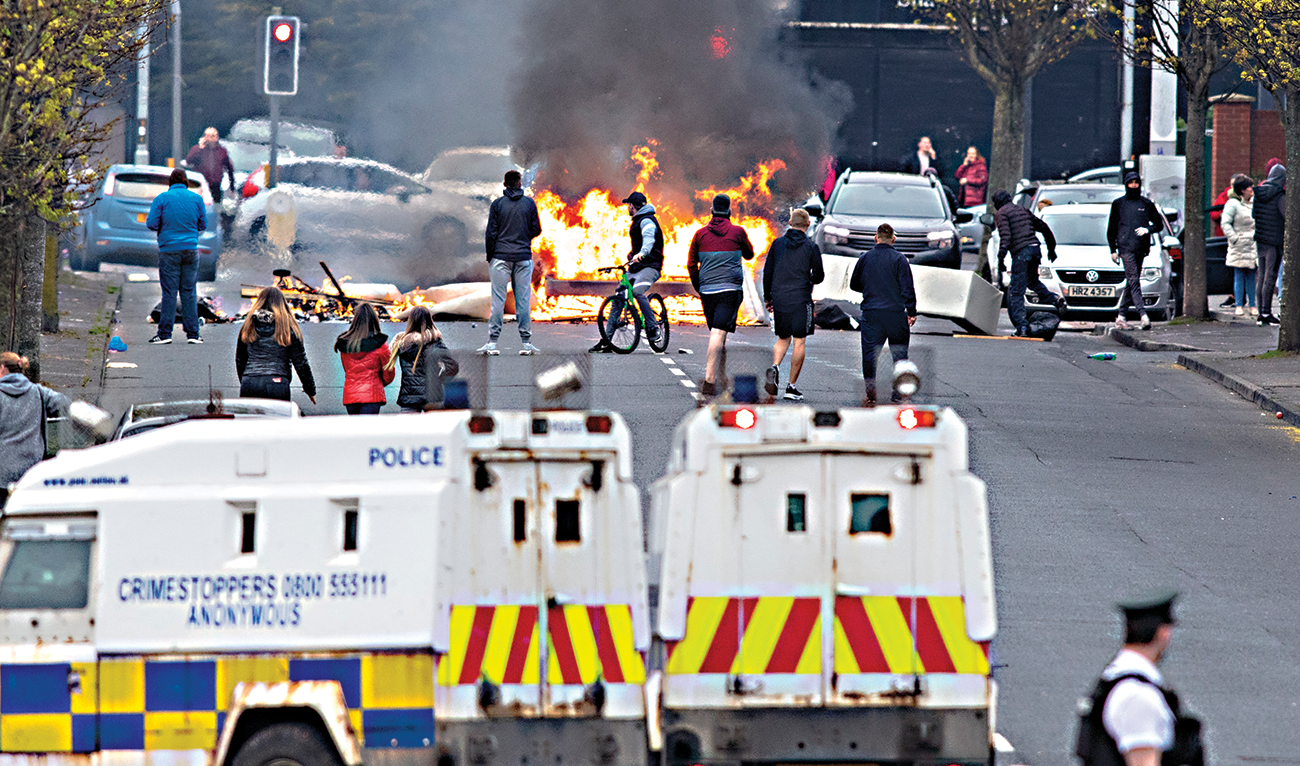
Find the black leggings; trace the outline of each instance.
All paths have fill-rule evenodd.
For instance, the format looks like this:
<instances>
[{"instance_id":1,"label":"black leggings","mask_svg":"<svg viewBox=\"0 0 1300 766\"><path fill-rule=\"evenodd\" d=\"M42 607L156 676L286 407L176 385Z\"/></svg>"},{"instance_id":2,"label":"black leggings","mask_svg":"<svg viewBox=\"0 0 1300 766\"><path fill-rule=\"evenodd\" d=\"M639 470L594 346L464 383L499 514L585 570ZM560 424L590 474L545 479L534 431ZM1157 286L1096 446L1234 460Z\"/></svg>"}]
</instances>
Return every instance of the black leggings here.
<instances>
[{"instance_id":1,"label":"black leggings","mask_svg":"<svg viewBox=\"0 0 1300 766\"><path fill-rule=\"evenodd\" d=\"M246 376L241 380L240 397L263 398L286 401L290 401L290 386L288 376L274 375L262 375L258 376Z\"/></svg>"},{"instance_id":2,"label":"black leggings","mask_svg":"<svg viewBox=\"0 0 1300 766\"><path fill-rule=\"evenodd\" d=\"M378 402L371 402L369 403L349 403L344 405L346 410L349 415L374 415L379 414L383 404Z\"/></svg>"}]
</instances>

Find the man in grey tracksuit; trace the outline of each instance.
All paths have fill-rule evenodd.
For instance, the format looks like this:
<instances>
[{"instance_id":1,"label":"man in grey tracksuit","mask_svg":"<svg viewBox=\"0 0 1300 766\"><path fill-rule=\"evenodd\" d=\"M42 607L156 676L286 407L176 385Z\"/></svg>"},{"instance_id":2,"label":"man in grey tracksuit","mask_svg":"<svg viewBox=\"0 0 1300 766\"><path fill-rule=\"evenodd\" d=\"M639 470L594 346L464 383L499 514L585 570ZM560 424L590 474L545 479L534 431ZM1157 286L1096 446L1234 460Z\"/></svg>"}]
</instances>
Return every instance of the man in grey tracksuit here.
<instances>
[{"instance_id":1,"label":"man in grey tracksuit","mask_svg":"<svg viewBox=\"0 0 1300 766\"><path fill-rule=\"evenodd\" d=\"M0 506L3 506L9 484L19 480L25 472L44 457L46 447L45 430L45 418L56 416L70 404L70 400L65 396L41 385L33 383L22 373L27 360L11 352L0 353Z\"/></svg>"},{"instance_id":2,"label":"man in grey tracksuit","mask_svg":"<svg viewBox=\"0 0 1300 766\"><path fill-rule=\"evenodd\" d=\"M504 176L504 195L492 203L485 233L486 254L490 265L491 303L488 343L478 349L479 354L498 356L497 341L501 332L507 290L513 287L516 318L522 343L520 355L533 355L539 350L531 343L531 307L533 264L531 241L541 234L540 218L535 202L523 193L521 173L511 169Z\"/></svg>"}]
</instances>

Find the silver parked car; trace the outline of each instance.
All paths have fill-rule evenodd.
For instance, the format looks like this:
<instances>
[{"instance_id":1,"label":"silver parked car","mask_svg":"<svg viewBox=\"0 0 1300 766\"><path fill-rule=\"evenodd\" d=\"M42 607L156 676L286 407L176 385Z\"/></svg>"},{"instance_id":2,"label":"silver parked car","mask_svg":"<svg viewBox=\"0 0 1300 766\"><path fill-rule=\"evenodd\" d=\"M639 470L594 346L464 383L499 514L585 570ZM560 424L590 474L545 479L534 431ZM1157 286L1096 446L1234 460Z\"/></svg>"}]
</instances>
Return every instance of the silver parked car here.
<instances>
[{"instance_id":1,"label":"silver parked car","mask_svg":"<svg viewBox=\"0 0 1300 766\"><path fill-rule=\"evenodd\" d=\"M1043 256L1039 269L1039 278L1056 293L1064 295L1069 313L1092 314L1096 319L1116 315L1126 283L1123 267L1112 260L1107 238L1110 204L1069 204L1045 208L1039 216L1051 229L1057 241L1057 260L1049 263L1043 237L1039 235ZM1176 310L1169 245L1178 243L1173 237L1152 234L1152 249L1143 262L1140 276L1144 306L1151 318L1159 320L1172 318ZM1002 259L999 285L1005 292L1009 287L1011 262L1009 253ZM1000 243L1000 235L995 227L988 243L990 262L994 262ZM1039 303L1033 291L1026 292L1027 310L1052 310L1050 306Z\"/></svg>"},{"instance_id":2,"label":"silver parked car","mask_svg":"<svg viewBox=\"0 0 1300 766\"><path fill-rule=\"evenodd\" d=\"M349 158L301 157L280 163L276 189L262 189L242 203L235 225L237 240L257 249L265 249L268 238L268 216L275 211L294 224L294 252L307 251L362 282L390 281L404 288L445 283L476 273L475 266L486 261L471 256L482 252L487 209L472 198L446 191L436 191L395 168L375 161Z\"/></svg>"}]
</instances>

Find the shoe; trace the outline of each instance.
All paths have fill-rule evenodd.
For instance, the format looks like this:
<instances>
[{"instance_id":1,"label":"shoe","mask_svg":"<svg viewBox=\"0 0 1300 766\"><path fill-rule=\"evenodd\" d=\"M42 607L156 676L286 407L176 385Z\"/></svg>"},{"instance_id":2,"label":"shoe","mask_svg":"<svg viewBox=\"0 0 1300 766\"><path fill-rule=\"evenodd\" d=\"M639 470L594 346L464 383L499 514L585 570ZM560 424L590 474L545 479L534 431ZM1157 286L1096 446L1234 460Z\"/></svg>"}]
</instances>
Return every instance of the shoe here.
<instances>
[{"instance_id":1,"label":"shoe","mask_svg":"<svg viewBox=\"0 0 1300 766\"><path fill-rule=\"evenodd\" d=\"M203 338L195 336L197 337L188 338L187 341L188 344L204 344Z\"/></svg>"},{"instance_id":2,"label":"shoe","mask_svg":"<svg viewBox=\"0 0 1300 766\"><path fill-rule=\"evenodd\" d=\"M1116 328L1121 329L1131 329L1131 326L1123 315L1119 315L1116 319L1114 324Z\"/></svg>"},{"instance_id":3,"label":"shoe","mask_svg":"<svg viewBox=\"0 0 1300 766\"><path fill-rule=\"evenodd\" d=\"M1017 337L1028 337L1028 328L1023 326L1016 328L1015 335Z\"/></svg>"},{"instance_id":4,"label":"shoe","mask_svg":"<svg viewBox=\"0 0 1300 766\"><path fill-rule=\"evenodd\" d=\"M481 355L494 356L499 355L499 350L495 341L489 341L477 350L477 353Z\"/></svg>"},{"instance_id":5,"label":"shoe","mask_svg":"<svg viewBox=\"0 0 1300 766\"><path fill-rule=\"evenodd\" d=\"M153 345L161 345L168 344L172 343L172 337L163 337L156 335L147 342Z\"/></svg>"},{"instance_id":6,"label":"shoe","mask_svg":"<svg viewBox=\"0 0 1300 766\"><path fill-rule=\"evenodd\" d=\"M797 402L803 401L804 397L798 389L791 385L787 384L785 393L783 398L786 400Z\"/></svg>"},{"instance_id":7,"label":"shoe","mask_svg":"<svg viewBox=\"0 0 1300 766\"><path fill-rule=\"evenodd\" d=\"M1280 319L1276 316L1270 313L1271 314L1266 315L1265 321L1271 325L1280 326Z\"/></svg>"},{"instance_id":8,"label":"shoe","mask_svg":"<svg viewBox=\"0 0 1300 766\"><path fill-rule=\"evenodd\" d=\"M1250 306L1247 310L1251 317L1258 317L1258 309L1254 306Z\"/></svg>"},{"instance_id":9,"label":"shoe","mask_svg":"<svg viewBox=\"0 0 1300 766\"><path fill-rule=\"evenodd\" d=\"M700 394L706 397L712 397L717 395L717 390L715 384L706 380L700 384Z\"/></svg>"},{"instance_id":10,"label":"shoe","mask_svg":"<svg viewBox=\"0 0 1300 766\"><path fill-rule=\"evenodd\" d=\"M535 346L529 342L524 342L518 355L527 356L536 355L540 350Z\"/></svg>"},{"instance_id":11,"label":"shoe","mask_svg":"<svg viewBox=\"0 0 1300 766\"><path fill-rule=\"evenodd\" d=\"M1062 296L1057 296L1054 301L1055 306L1059 315L1063 315L1067 309L1067 304L1065 298Z\"/></svg>"},{"instance_id":12,"label":"shoe","mask_svg":"<svg viewBox=\"0 0 1300 766\"><path fill-rule=\"evenodd\" d=\"M874 394L867 394L864 398L862 406L866 408L873 408L877 405L876 399Z\"/></svg>"},{"instance_id":13,"label":"shoe","mask_svg":"<svg viewBox=\"0 0 1300 766\"><path fill-rule=\"evenodd\" d=\"M1235 300L1234 296L1228 296L1220 305L1221 308L1230 308L1236 306Z\"/></svg>"},{"instance_id":14,"label":"shoe","mask_svg":"<svg viewBox=\"0 0 1300 766\"><path fill-rule=\"evenodd\" d=\"M1245 310L1240 306L1236 306L1234 311L1234 315L1239 317L1245 315Z\"/></svg>"},{"instance_id":15,"label":"shoe","mask_svg":"<svg viewBox=\"0 0 1300 766\"><path fill-rule=\"evenodd\" d=\"M1143 313L1140 317L1140 326L1141 330L1145 331L1150 330L1151 326L1151 322L1147 314Z\"/></svg>"},{"instance_id":16,"label":"shoe","mask_svg":"<svg viewBox=\"0 0 1300 766\"><path fill-rule=\"evenodd\" d=\"M1266 326L1267 322L1266 316L1256 314L1256 322L1257 326Z\"/></svg>"},{"instance_id":17,"label":"shoe","mask_svg":"<svg viewBox=\"0 0 1300 766\"><path fill-rule=\"evenodd\" d=\"M765 381L764 388L768 395L775 397L778 393L779 375L779 368L775 365L768 368L765 373Z\"/></svg>"},{"instance_id":18,"label":"shoe","mask_svg":"<svg viewBox=\"0 0 1300 766\"><path fill-rule=\"evenodd\" d=\"M588 350L589 353L614 353L615 350L611 344L602 339Z\"/></svg>"}]
</instances>

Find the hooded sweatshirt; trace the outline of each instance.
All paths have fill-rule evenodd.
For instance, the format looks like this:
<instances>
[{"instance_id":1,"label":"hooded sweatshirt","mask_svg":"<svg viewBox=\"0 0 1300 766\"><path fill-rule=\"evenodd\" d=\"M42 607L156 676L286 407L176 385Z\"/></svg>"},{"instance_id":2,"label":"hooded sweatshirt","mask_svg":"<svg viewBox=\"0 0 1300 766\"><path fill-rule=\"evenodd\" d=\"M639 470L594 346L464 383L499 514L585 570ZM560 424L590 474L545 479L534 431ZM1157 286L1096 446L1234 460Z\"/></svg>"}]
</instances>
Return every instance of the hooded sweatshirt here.
<instances>
[{"instance_id":1,"label":"hooded sweatshirt","mask_svg":"<svg viewBox=\"0 0 1300 766\"><path fill-rule=\"evenodd\" d=\"M43 386L32 383L24 374L13 372L0 377L0 488L17 481L29 469L44 457L46 445L44 419L55 416L71 402L67 397Z\"/></svg>"},{"instance_id":2,"label":"hooded sweatshirt","mask_svg":"<svg viewBox=\"0 0 1300 766\"><path fill-rule=\"evenodd\" d=\"M1163 218L1153 202L1140 194L1140 190L1125 187L1125 195L1113 201L1108 223L1107 238L1112 253L1125 253L1144 258L1150 251L1150 235L1158 233L1163 230ZM1139 235L1135 230L1139 228L1145 228L1149 231L1144 235ZM1136 178L1138 174L1130 172L1126 177L1125 184L1131 178Z\"/></svg>"},{"instance_id":3,"label":"hooded sweatshirt","mask_svg":"<svg viewBox=\"0 0 1300 766\"><path fill-rule=\"evenodd\" d=\"M710 223L696 232L692 239L688 254L688 270L693 287L700 295L733 291L741 291L743 287L742 259L749 260L755 256L755 252L745 230L730 221L728 216L715 214Z\"/></svg>"},{"instance_id":4,"label":"hooded sweatshirt","mask_svg":"<svg viewBox=\"0 0 1300 766\"><path fill-rule=\"evenodd\" d=\"M314 396L316 392L313 374L307 360L302 339L299 335L292 335L289 346L282 346L276 341L274 316L270 310L260 309L252 316L257 338L254 342L246 344L241 338L237 343L236 360L237 374L241 382L245 376L281 376L292 380L290 365L298 372L304 394Z\"/></svg>"},{"instance_id":5,"label":"hooded sweatshirt","mask_svg":"<svg viewBox=\"0 0 1300 766\"><path fill-rule=\"evenodd\" d=\"M1285 191L1286 167L1278 163L1269 171L1266 181L1256 186L1252 210L1255 223L1255 233L1254 238L1257 243L1278 248L1283 247L1285 226Z\"/></svg>"},{"instance_id":6,"label":"hooded sweatshirt","mask_svg":"<svg viewBox=\"0 0 1300 766\"><path fill-rule=\"evenodd\" d=\"M531 241L542 233L540 218L535 202L519 188L504 188L504 194L491 204L485 235L486 258L515 262L532 260Z\"/></svg>"},{"instance_id":7,"label":"hooded sweatshirt","mask_svg":"<svg viewBox=\"0 0 1300 766\"><path fill-rule=\"evenodd\" d=\"M823 264L820 250L802 230L792 227L784 235L773 242L766 257L763 274L764 295L775 310L784 312L801 310L812 301L813 286L822 282L824 278Z\"/></svg>"}]
</instances>

